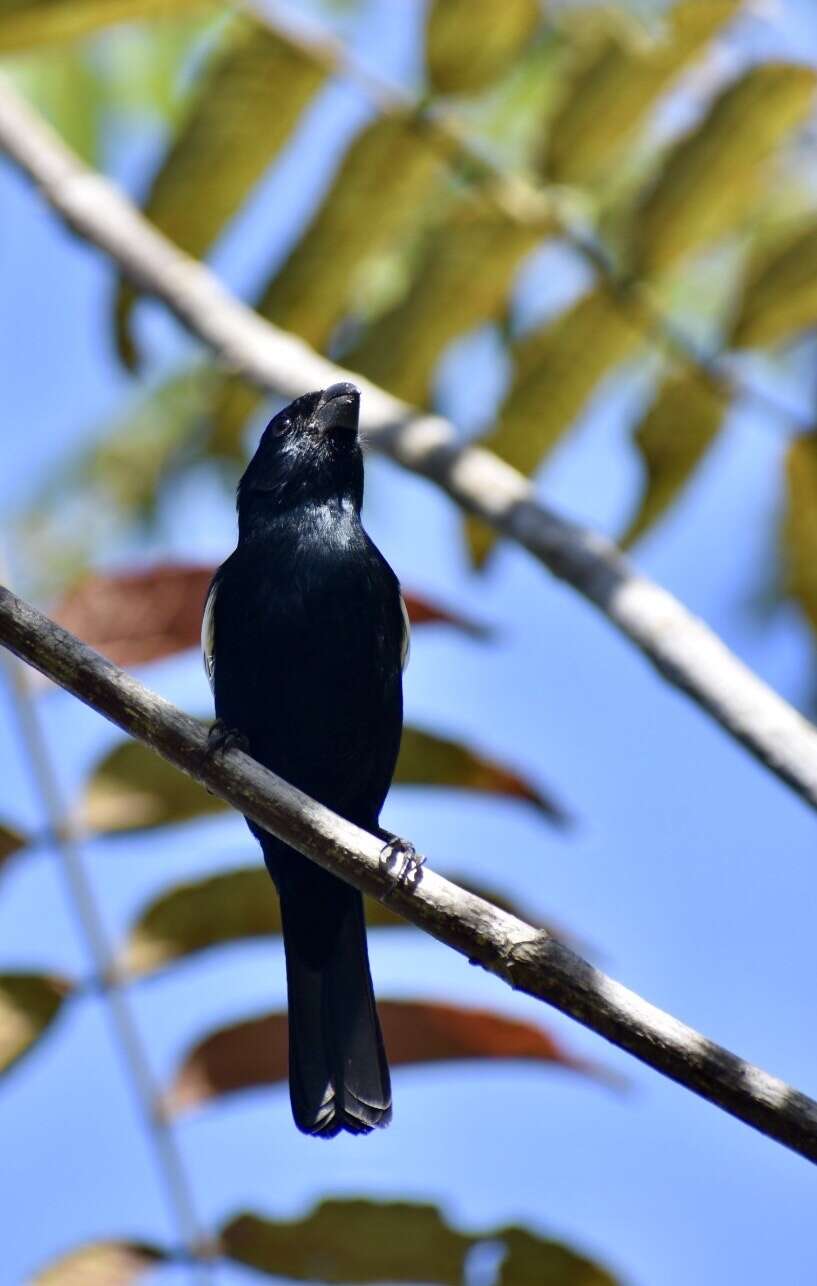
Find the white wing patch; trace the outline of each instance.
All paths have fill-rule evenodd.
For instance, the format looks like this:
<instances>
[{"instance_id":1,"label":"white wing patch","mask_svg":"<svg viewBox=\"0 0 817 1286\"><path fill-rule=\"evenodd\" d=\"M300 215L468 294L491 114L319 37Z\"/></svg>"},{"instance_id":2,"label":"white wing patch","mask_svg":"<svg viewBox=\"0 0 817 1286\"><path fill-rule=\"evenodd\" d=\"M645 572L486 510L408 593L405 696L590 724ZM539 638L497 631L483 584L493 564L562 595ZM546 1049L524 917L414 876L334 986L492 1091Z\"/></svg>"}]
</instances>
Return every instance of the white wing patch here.
<instances>
[{"instance_id":1,"label":"white wing patch","mask_svg":"<svg viewBox=\"0 0 817 1286\"><path fill-rule=\"evenodd\" d=\"M401 668L403 671L407 668L410 656L411 632L410 622L406 605L401 593L400 598L400 603L403 621L403 634L401 644Z\"/></svg>"},{"instance_id":2,"label":"white wing patch","mask_svg":"<svg viewBox=\"0 0 817 1286\"><path fill-rule=\"evenodd\" d=\"M201 631L201 641L202 655L204 667L211 690L214 690L215 648L215 641L214 634L215 626L214 615L217 587L217 583L213 582L208 593L204 609Z\"/></svg>"}]
</instances>

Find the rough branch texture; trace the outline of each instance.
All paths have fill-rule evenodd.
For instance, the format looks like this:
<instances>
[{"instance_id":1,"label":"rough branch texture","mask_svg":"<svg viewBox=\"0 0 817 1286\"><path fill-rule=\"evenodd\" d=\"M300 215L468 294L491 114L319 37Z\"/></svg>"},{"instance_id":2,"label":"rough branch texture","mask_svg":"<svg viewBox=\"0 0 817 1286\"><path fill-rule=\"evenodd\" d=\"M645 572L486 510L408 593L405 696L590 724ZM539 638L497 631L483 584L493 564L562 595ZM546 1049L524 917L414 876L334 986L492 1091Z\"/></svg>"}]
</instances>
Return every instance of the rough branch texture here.
<instances>
[{"instance_id":1,"label":"rough branch texture","mask_svg":"<svg viewBox=\"0 0 817 1286\"><path fill-rule=\"evenodd\" d=\"M207 757L207 737L200 724L152 692L10 592L0 586L0 643L129 733L142 740L227 802L325 867L392 907L408 920L520 990L549 1003L669 1077L809 1159L817 1162L817 1103L758 1068L738 1058L607 977L548 934L491 905L426 868L411 886L392 889L390 876L382 869L382 842L329 811L237 750Z\"/></svg>"},{"instance_id":2,"label":"rough branch texture","mask_svg":"<svg viewBox=\"0 0 817 1286\"><path fill-rule=\"evenodd\" d=\"M642 650L664 677L685 692L774 773L817 809L817 730L735 658L717 636L660 587L639 575L609 541L558 516L536 500L534 489L520 473L481 447L458 445L455 427L440 417L419 414L375 386L323 359L297 338L275 328L230 295L207 269L164 238L110 182L87 168L9 86L0 82L0 146L38 185L47 201L82 237L110 255L140 288L158 297L229 366L262 387L288 398L342 379L353 379L363 392L362 421L370 446L437 483L460 505L530 551L557 576L572 585Z\"/></svg>"}]
</instances>

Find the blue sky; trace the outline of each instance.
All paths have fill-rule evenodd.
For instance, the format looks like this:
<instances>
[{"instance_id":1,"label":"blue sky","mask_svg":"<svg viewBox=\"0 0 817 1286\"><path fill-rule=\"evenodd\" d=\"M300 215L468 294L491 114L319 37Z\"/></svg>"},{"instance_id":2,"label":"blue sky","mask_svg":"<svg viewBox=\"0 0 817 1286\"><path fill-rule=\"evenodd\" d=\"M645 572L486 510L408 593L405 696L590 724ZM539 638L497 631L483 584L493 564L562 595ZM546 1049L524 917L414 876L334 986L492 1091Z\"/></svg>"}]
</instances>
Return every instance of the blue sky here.
<instances>
[{"instance_id":1,"label":"blue sky","mask_svg":"<svg viewBox=\"0 0 817 1286\"><path fill-rule=\"evenodd\" d=\"M516 549L502 547L481 577L469 572L454 508L428 485L374 458L368 465L367 524L404 581L499 626L495 641L481 645L433 628L416 633L405 695L411 720L469 739L561 794L579 819L571 833L555 834L524 806L403 788L390 797L384 822L412 838L441 872L476 875L572 930L607 972L713 1038L805 1090L817 1093L817 1049L812 1038L815 868L813 816L678 693L668 688L598 614ZM623 1073L630 1088L621 1095L565 1073L515 1064L397 1070L394 1126L377 1136L320 1145L295 1133L285 1089L254 1094L185 1119L178 1132L203 1221L216 1223L243 1206L281 1217L300 1214L319 1196L349 1194L437 1201L452 1220L474 1230L516 1220L587 1250L634 1286L811 1281L817 1276L817 1246L812 1235L814 1175L808 1164L410 930L372 935L373 970L379 995L451 999L537 1020L577 1050ZM49 1039L0 1087L0 1136L4 1142L1 1286L24 1281L35 1266L76 1242L119 1233L160 1240L172 1237L160 1189L99 1000L78 1001ZM5 399L4 460L0 489L4 528L26 498L137 389L115 364L106 322L113 276L105 261L63 230L18 175L1 166L0 384ZM786 426L746 408L736 412L684 500L637 551L638 564L711 624L743 659L792 702L807 705L815 689L811 641L792 606L764 612L757 606L772 574ZM186 1046L209 1029L284 1002L283 967L279 948L260 943L220 952L132 992L157 1076L165 1083ZM253 860L256 849L239 818L223 818L162 834L92 841L84 854L110 933L117 940L145 900L174 881ZM607 386L541 475L542 494L558 509L608 531L621 529L638 490L639 470L625 436L638 389L623 378ZM228 281L246 289L258 261L282 255L328 175L309 139L348 137L364 110L349 89L331 89L214 260ZM52 852L42 849L14 865L0 885L0 965L82 972L88 969ZM162 511L154 552L218 559L232 548L233 506L203 468L188 479ZM67 797L75 798L92 763L117 737L109 726L61 693L39 699ZM441 379L441 402L467 425L477 403L501 386L490 332L459 345ZM415 6L372 3L354 38L388 73L410 80L417 60L409 29ZM36 830L40 815L4 694L0 700L0 817ZM208 694L197 656L150 667L144 680L191 711L206 710ZM158 374L192 350L175 326L149 305L139 318ZM142 136L116 143L109 166L138 190L159 140ZM751 34L777 51L804 52L806 4ZM520 289L565 291L570 267L558 256ZM218 1282L250 1281L250 1275L224 1269ZM151 1281L182 1281L180 1271L162 1270Z\"/></svg>"}]
</instances>

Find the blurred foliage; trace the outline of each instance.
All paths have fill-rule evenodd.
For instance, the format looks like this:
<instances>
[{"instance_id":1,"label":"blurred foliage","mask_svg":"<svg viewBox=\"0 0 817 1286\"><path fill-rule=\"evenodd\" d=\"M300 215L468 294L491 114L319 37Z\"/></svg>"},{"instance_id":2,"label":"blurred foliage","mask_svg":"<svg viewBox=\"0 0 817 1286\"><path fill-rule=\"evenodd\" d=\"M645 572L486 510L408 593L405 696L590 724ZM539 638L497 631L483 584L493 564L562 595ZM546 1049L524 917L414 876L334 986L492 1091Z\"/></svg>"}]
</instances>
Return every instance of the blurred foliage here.
<instances>
[{"instance_id":1,"label":"blurred foliage","mask_svg":"<svg viewBox=\"0 0 817 1286\"><path fill-rule=\"evenodd\" d=\"M341 153L324 156L324 191L296 239L272 266L261 248L248 290L260 314L411 402L433 407L440 365L455 343L489 326L507 364L507 384L480 440L529 477L576 428L588 406L625 368L648 376L653 398L631 430L644 484L623 539L634 543L672 510L716 441L742 380L733 350L759 350L773 371L817 324L817 186L809 142L815 102L815 73L801 64L718 58L745 6L741 0L679 0L666 6L542 6L534 0L432 0L425 11L423 94L413 102L323 44L230 5L182 0L0 0L1 65L84 157L103 162L116 128L158 132L157 162L141 199L148 218L193 256L208 256L227 235L334 81L355 85L370 113ZM41 583L60 586L59 619L116 660L139 665L195 646L209 567L167 564L88 574L100 549L120 548L115 535L154 524L168 485L205 461L232 480L244 456L248 426L265 399L227 370L192 362L169 371L139 347L139 287L119 280L107 320L125 367L145 369L123 412L99 428L93 445L59 471L25 518L25 549ZM504 1244L500 1286L605 1286L613 1279L575 1253L516 1228L469 1235L453 1230L433 1207L326 1203L305 1219L285 1224L247 1213L224 1225L222 1255L279 1279L461 1282L466 1254L486 1240ZM216 947L278 933L277 904L260 865L164 888L133 922L119 963L143 976ZM588 1072L541 1028L428 1002L386 1002L382 1013L393 1060L526 1057ZM97 766L83 796L85 821L97 831L153 829L222 812L222 803L138 744L117 745ZM276 1014L210 1034L188 1056L171 1095L177 1107L284 1076L286 1017ZM561 807L517 770L429 729L407 728L396 780L403 785L463 788L529 803L552 821L565 820ZM800 431L787 451L780 581L817 632L817 438ZM7 972L0 977L0 1068L5 1070L39 1044L71 991L70 983L49 976ZM108 1241L73 1252L37 1279L55 1286L137 1278L166 1253L156 1248ZM584 265L579 296L555 305L545 284L533 324L521 327L516 293L532 251L554 240ZM412 619L486 638L485 629L416 592L407 595ZM28 840L5 826L0 829L0 864L23 857ZM496 538L466 519L466 537L476 563L484 560ZM372 904L370 924L392 929L396 918Z\"/></svg>"}]
</instances>

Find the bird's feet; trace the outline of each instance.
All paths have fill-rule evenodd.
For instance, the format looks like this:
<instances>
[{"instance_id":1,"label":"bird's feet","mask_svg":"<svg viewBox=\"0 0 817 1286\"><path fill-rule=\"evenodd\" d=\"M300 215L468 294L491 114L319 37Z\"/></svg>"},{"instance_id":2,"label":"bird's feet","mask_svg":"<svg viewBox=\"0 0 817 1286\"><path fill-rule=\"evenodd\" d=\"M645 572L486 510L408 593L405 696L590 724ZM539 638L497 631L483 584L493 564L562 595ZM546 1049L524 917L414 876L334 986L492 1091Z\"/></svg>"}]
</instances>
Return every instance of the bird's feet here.
<instances>
[{"instance_id":1,"label":"bird's feet","mask_svg":"<svg viewBox=\"0 0 817 1286\"><path fill-rule=\"evenodd\" d=\"M412 843L390 832L380 831L380 837L386 841L380 853L380 865L382 872L390 877L390 893L400 886L413 887L419 883L426 857L418 853Z\"/></svg>"},{"instance_id":2,"label":"bird's feet","mask_svg":"<svg viewBox=\"0 0 817 1286\"><path fill-rule=\"evenodd\" d=\"M213 722L208 731L208 743L206 752L208 756L232 749L238 749L249 754L249 742L247 736L236 729L228 727L222 719L218 718Z\"/></svg>"}]
</instances>

